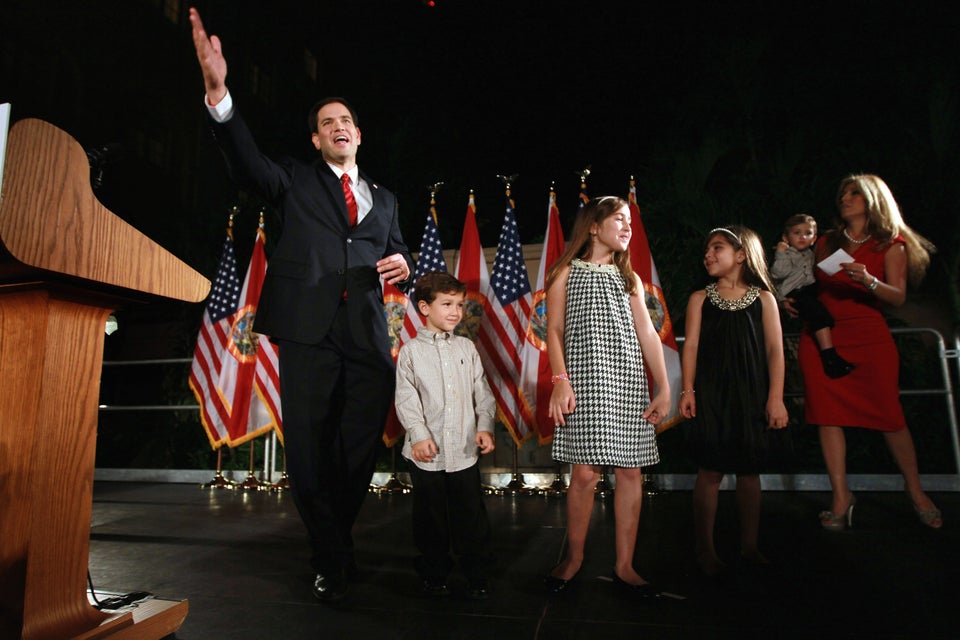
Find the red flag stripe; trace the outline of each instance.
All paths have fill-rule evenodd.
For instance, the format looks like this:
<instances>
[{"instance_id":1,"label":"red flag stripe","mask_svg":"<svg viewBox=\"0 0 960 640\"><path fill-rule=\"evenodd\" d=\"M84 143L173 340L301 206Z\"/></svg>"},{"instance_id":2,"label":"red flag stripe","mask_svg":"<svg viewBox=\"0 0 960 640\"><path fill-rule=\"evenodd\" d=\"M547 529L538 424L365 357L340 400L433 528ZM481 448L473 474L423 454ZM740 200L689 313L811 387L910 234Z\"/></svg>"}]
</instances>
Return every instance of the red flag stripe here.
<instances>
[{"instance_id":1,"label":"red flag stripe","mask_svg":"<svg viewBox=\"0 0 960 640\"><path fill-rule=\"evenodd\" d=\"M678 348L672 323L662 290L658 273L652 255L637 201L635 181L631 178L629 184L628 196L633 232L630 244L632 268L638 273L644 286L647 305L661 340L663 353L669 382L674 400L681 386L681 368ZM677 402L674 402L670 413L657 427L658 434L676 424L682 420L677 411ZM657 305L660 309L652 309L651 305Z\"/></svg>"},{"instance_id":2,"label":"red flag stripe","mask_svg":"<svg viewBox=\"0 0 960 640\"><path fill-rule=\"evenodd\" d=\"M547 270L559 259L564 249L564 242L555 193L551 188L548 203L547 227L536 282L536 289L533 298L536 302L531 305L527 331L521 353L522 363L521 383L522 397L527 411L533 414L534 419L532 423L537 431L540 444L547 444L553 439L554 423L549 417L549 399L552 392L552 373L544 339L546 316L545 293L544 289Z\"/></svg>"},{"instance_id":3,"label":"red flag stripe","mask_svg":"<svg viewBox=\"0 0 960 640\"><path fill-rule=\"evenodd\" d=\"M266 407L272 421L275 426L275 430L279 439L283 444L282 417L279 381L279 357L277 348L266 336L260 335L259 340L259 346L255 382L257 395Z\"/></svg>"}]
</instances>

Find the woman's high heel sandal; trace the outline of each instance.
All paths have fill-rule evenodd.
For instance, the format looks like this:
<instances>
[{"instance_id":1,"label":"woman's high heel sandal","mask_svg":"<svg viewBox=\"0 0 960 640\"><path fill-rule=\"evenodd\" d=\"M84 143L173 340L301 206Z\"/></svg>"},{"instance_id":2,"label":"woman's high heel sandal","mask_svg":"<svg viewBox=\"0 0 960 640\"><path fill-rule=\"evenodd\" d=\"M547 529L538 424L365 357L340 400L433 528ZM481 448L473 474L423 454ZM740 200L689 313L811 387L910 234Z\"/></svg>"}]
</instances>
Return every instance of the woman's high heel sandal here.
<instances>
[{"instance_id":1,"label":"woman's high heel sandal","mask_svg":"<svg viewBox=\"0 0 960 640\"><path fill-rule=\"evenodd\" d=\"M920 510L914 503L913 507L915 512L921 523L930 528L935 529L940 529L943 523L941 511L935 507L925 510Z\"/></svg>"},{"instance_id":2,"label":"woman's high heel sandal","mask_svg":"<svg viewBox=\"0 0 960 640\"><path fill-rule=\"evenodd\" d=\"M819 512L820 524L824 529L834 531L841 531L848 527L852 527L852 516L854 507L856 503L856 499L855 495L851 493L850 500L845 512L837 513L827 510Z\"/></svg>"}]
</instances>

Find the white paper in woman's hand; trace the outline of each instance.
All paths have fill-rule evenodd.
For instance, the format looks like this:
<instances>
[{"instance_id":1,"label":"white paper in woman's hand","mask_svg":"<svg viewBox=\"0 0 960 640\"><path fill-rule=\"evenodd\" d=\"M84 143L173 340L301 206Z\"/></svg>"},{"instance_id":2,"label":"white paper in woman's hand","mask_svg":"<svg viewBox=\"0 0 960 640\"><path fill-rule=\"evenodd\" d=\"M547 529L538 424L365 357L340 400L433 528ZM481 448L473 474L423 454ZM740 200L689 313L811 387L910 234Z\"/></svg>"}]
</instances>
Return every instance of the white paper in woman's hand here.
<instances>
[{"instance_id":1,"label":"white paper in woman's hand","mask_svg":"<svg viewBox=\"0 0 960 640\"><path fill-rule=\"evenodd\" d=\"M816 265L830 276L841 270L841 263L850 263L855 261L854 258L842 249L839 249Z\"/></svg>"}]
</instances>

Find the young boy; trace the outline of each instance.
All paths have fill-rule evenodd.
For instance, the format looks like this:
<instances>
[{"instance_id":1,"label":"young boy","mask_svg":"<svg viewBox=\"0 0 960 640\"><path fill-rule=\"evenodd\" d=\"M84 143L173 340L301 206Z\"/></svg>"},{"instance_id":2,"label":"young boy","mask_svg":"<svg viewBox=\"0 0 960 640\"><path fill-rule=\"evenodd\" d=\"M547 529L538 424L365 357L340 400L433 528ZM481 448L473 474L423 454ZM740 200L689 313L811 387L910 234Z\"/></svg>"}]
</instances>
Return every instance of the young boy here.
<instances>
[{"instance_id":1,"label":"young boy","mask_svg":"<svg viewBox=\"0 0 960 640\"><path fill-rule=\"evenodd\" d=\"M453 565L449 551L452 547L467 578L467 597L484 600L489 594L487 571L493 560L489 552L491 531L484 505L478 463L478 452L485 454L495 450L493 437L495 402L484 374L479 355L472 341L452 333L462 318L466 286L448 273L435 272L421 276L415 284L414 299L424 322L416 337L401 347L396 370L396 413L407 431L402 454L412 462L414 542L420 554L415 563L417 573L423 581L423 592L429 596L447 596L449 592L446 582Z\"/></svg>"},{"instance_id":2,"label":"young boy","mask_svg":"<svg viewBox=\"0 0 960 640\"><path fill-rule=\"evenodd\" d=\"M812 332L819 346L821 359L826 375L832 378L844 377L856 367L839 355L833 346L831 329L835 326L833 317L818 299L814 273L816 259L813 247L817 237L817 224L813 217L800 213L792 216L785 221L783 238L777 245L771 275L777 283L777 296L781 301L791 298L800 318L805 321Z\"/></svg>"}]
</instances>

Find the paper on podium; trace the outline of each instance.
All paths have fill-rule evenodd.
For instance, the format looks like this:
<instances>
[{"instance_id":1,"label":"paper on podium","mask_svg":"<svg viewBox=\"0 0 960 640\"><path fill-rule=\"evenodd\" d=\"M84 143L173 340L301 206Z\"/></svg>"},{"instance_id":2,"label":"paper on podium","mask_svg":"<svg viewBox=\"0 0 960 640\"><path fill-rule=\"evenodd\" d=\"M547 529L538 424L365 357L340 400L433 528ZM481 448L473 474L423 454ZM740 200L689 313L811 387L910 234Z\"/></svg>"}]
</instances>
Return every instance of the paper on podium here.
<instances>
[{"instance_id":1,"label":"paper on podium","mask_svg":"<svg viewBox=\"0 0 960 640\"><path fill-rule=\"evenodd\" d=\"M6 151L6 143L8 135L9 121L11 109L10 103L0 103L0 194L2 194L2 187L4 162Z\"/></svg>"},{"instance_id":2,"label":"paper on podium","mask_svg":"<svg viewBox=\"0 0 960 640\"><path fill-rule=\"evenodd\" d=\"M816 265L830 276L841 270L840 263L848 263L856 261L852 256L842 249L839 249Z\"/></svg>"}]
</instances>

